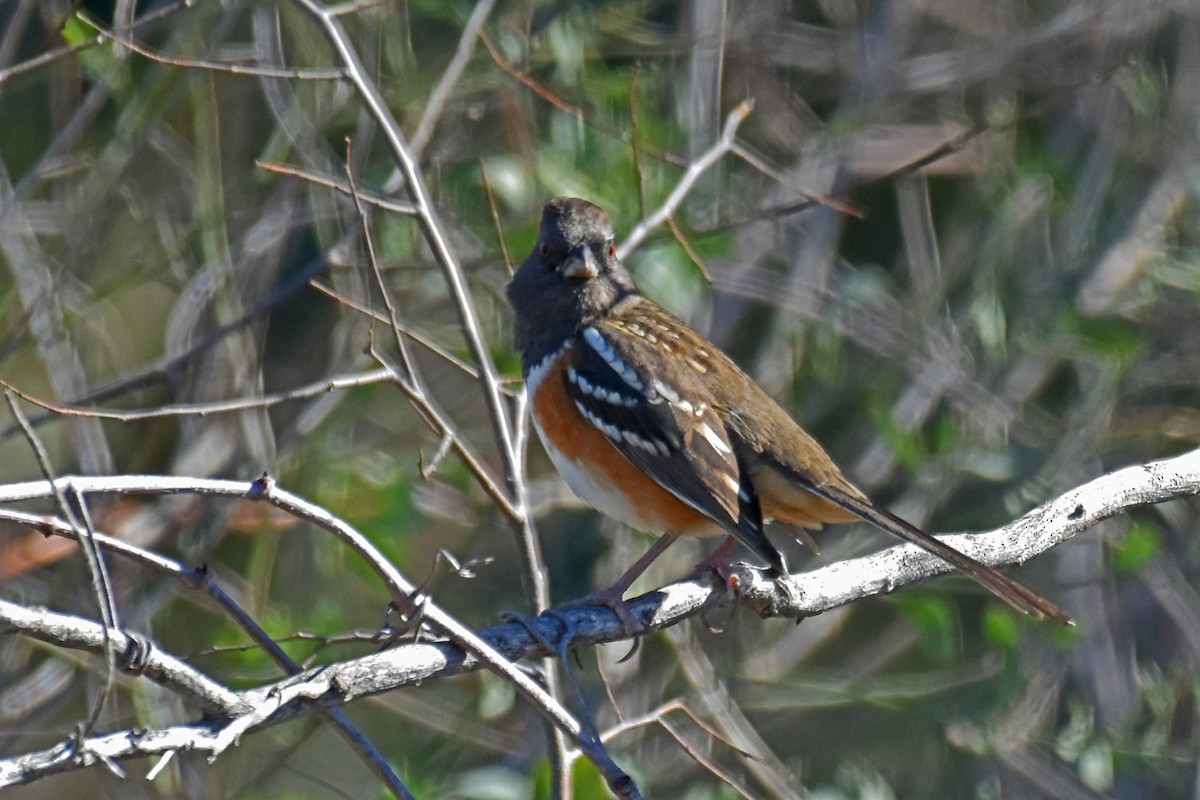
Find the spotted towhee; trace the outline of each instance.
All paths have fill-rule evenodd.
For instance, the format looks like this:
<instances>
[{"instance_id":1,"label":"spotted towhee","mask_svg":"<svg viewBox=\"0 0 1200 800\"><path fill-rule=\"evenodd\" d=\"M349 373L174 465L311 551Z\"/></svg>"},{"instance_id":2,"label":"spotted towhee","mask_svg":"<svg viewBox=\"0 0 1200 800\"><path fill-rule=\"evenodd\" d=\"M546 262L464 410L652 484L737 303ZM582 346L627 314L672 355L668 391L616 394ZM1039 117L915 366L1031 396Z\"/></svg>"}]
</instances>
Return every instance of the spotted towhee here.
<instances>
[{"instance_id":1,"label":"spotted towhee","mask_svg":"<svg viewBox=\"0 0 1200 800\"><path fill-rule=\"evenodd\" d=\"M640 530L664 535L604 596L617 609L622 594L653 558L680 535L729 534L766 560L774 577L787 573L783 557L763 532L764 518L806 528L861 519L939 556L1021 611L1067 623L1070 618L1058 607L990 567L968 557L874 503L848 481L817 442L727 356L683 322L639 293L630 275L617 258L612 224L604 210L580 198L558 198L545 205L538 242L506 289L515 314L515 342L521 356L535 426L548 453L573 492L595 508Z\"/></svg>"}]
</instances>

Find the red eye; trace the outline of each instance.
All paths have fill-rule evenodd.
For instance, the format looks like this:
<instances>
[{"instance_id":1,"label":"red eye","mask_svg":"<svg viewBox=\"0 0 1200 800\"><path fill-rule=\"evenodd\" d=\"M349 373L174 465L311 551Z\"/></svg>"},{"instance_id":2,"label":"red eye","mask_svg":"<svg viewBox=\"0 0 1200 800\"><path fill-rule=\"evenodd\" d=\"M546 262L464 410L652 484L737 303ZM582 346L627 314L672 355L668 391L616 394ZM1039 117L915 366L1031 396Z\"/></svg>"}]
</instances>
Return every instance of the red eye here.
<instances>
[{"instance_id":1,"label":"red eye","mask_svg":"<svg viewBox=\"0 0 1200 800\"><path fill-rule=\"evenodd\" d=\"M614 260L617 256L617 249L614 243L610 243L609 248L609 257Z\"/></svg>"}]
</instances>

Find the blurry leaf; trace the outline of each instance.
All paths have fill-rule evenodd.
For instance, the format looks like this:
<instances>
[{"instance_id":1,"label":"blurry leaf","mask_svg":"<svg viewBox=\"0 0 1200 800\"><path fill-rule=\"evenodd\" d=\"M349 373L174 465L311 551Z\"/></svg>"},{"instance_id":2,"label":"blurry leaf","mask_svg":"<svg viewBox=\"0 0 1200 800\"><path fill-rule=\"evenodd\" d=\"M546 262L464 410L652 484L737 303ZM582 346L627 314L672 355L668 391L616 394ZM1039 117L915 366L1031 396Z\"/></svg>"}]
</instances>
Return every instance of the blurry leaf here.
<instances>
[{"instance_id":1,"label":"blurry leaf","mask_svg":"<svg viewBox=\"0 0 1200 800\"><path fill-rule=\"evenodd\" d=\"M419 229L410 218L394 214L378 214L372 219L373 229L376 233L378 256L384 268L392 267L396 262L403 262L411 259L419 238ZM417 277L411 274L405 274L399 277L392 273L391 279L399 282L394 284L406 289L412 287ZM372 295L377 294L377 287L372 286Z\"/></svg>"},{"instance_id":2,"label":"blurry leaf","mask_svg":"<svg viewBox=\"0 0 1200 800\"><path fill-rule=\"evenodd\" d=\"M519 208L533 204L534 196L541 190L530 181L531 176L524 164L508 154L493 154L485 160L486 172L493 191L500 207L507 206Z\"/></svg>"},{"instance_id":3,"label":"blurry leaf","mask_svg":"<svg viewBox=\"0 0 1200 800\"><path fill-rule=\"evenodd\" d=\"M1055 738L1055 750L1059 757L1068 762L1076 762L1083 752L1094 731L1094 710L1079 699L1073 699L1069 704L1069 716L1066 723Z\"/></svg>"},{"instance_id":4,"label":"blurry leaf","mask_svg":"<svg viewBox=\"0 0 1200 800\"><path fill-rule=\"evenodd\" d=\"M884 777L875 767L860 760L856 759L841 763L837 769L836 780L838 788L842 790L841 796L855 800L895 800L895 792Z\"/></svg>"},{"instance_id":5,"label":"blurry leaf","mask_svg":"<svg viewBox=\"0 0 1200 800\"><path fill-rule=\"evenodd\" d=\"M902 428L892 415L891 401L881 395L872 398L870 405L870 417L876 430L884 439L892 450L898 461L908 470L917 470L925 460L927 453L920 431L909 431Z\"/></svg>"},{"instance_id":6,"label":"blurry leaf","mask_svg":"<svg viewBox=\"0 0 1200 800\"><path fill-rule=\"evenodd\" d=\"M1021 629L1013 613L1006 608L998 605L992 604L984 611L983 624L985 634L991 642L1007 650L1015 649L1020 641Z\"/></svg>"},{"instance_id":7,"label":"blurry leaf","mask_svg":"<svg viewBox=\"0 0 1200 800\"><path fill-rule=\"evenodd\" d=\"M1150 269L1150 273L1159 283L1196 294L1200 294L1200 253L1193 251L1185 251L1174 257L1163 257L1155 260Z\"/></svg>"},{"instance_id":8,"label":"blurry leaf","mask_svg":"<svg viewBox=\"0 0 1200 800\"><path fill-rule=\"evenodd\" d=\"M580 758L572 763L572 784L576 800L607 800L612 797L606 783L594 765L587 758ZM535 792L532 796L540 800L548 800L551 796L550 783L551 777L548 762L542 759L537 765L534 771Z\"/></svg>"},{"instance_id":9,"label":"blurry leaf","mask_svg":"<svg viewBox=\"0 0 1200 800\"><path fill-rule=\"evenodd\" d=\"M699 302L705 291L705 282L693 263L679 245L673 239L651 246L643 246L631 259L636 278L643 292L676 314L686 318Z\"/></svg>"},{"instance_id":10,"label":"blurry leaf","mask_svg":"<svg viewBox=\"0 0 1200 800\"><path fill-rule=\"evenodd\" d=\"M530 780L528 776L511 767L503 766L489 766L467 771L458 776L454 783L452 795L467 800L524 800L530 796Z\"/></svg>"},{"instance_id":11,"label":"blurry leaf","mask_svg":"<svg viewBox=\"0 0 1200 800\"><path fill-rule=\"evenodd\" d=\"M515 378L521 376L522 368L520 358L520 354L510 347L506 348L497 347L493 349L492 355L496 365L498 373L502 376L511 376Z\"/></svg>"},{"instance_id":12,"label":"blurry leaf","mask_svg":"<svg viewBox=\"0 0 1200 800\"><path fill-rule=\"evenodd\" d=\"M66 537L48 536L34 532L29 532L0 544L0 582L12 579L38 568L54 563L67 556L77 553L77 545L75 541Z\"/></svg>"},{"instance_id":13,"label":"blurry leaf","mask_svg":"<svg viewBox=\"0 0 1200 800\"><path fill-rule=\"evenodd\" d=\"M952 604L944 595L931 591L911 589L895 594L893 600L901 615L919 630L922 649L941 660L953 659L959 650L960 637L956 614Z\"/></svg>"},{"instance_id":14,"label":"blurry leaf","mask_svg":"<svg viewBox=\"0 0 1200 800\"><path fill-rule=\"evenodd\" d=\"M1081 754L1077 765L1081 780L1090 788L1097 791L1106 791L1112 788L1113 780L1113 754L1110 746L1105 742L1101 741L1088 746Z\"/></svg>"},{"instance_id":15,"label":"blurry leaf","mask_svg":"<svg viewBox=\"0 0 1200 800\"><path fill-rule=\"evenodd\" d=\"M97 79L104 75L113 61L113 53L114 43L106 40L100 44L85 47L76 53L86 73L93 79ZM61 29L61 35L65 43L69 46L84 45L97 37L99 31L79 15L74 13L66 18L66 22Z\"/></svg>"},{"instance_id":16,"label":"blurry leaf","mask_svg":"<svg viewBox=\"0 0 1200 800\"><path fill-rule=\"evenodd\" d=\"M1076 333L1095 353L1114 359L1121 367L1127 367L1134 363L1145 347L1145 335L1140 327L1130 322L1112 317L1090 317L1071 312L1072 322Z\"/></svg>"},{"instance_id":17,"label":"blurry leaf","mask_svg":"<svg viewBox=\"0 0 1200 800\"><path fill-rule=\"evenodd\" d=\"M932 453L955 453L961 450L963 438L963 431L960 419L957 415L949 414L939 414L934 419L929 438L929 445Z\"/></svg>"},{"instance_id":18,"label":"blurry leaf","mask_svg":"<svg viewBox=\"0 0 1200 800\"><path fill-rule=\"evenodd\" d=\"M61 29L61 35L66 45L71 46L81 45L95 38L98 34L98 30L79 15L69 16Z\"/></svg>"},{"instance_id":19,"label":"blurry leaf","mask_svg":"<svg viewBox=\"0 0 1200 800\"><path fill-rule=\"evenodd\" d=\"M989 351L1002 350L1007 339L1007 321L1000 298L992 292L981 293L971 304L969 313L971 321L983 347Z\"/></svg>"},{"instance_id":20,"label":"blurry leaf","mask_svg":"<svg viewBox=\"0 0 1200 800\"><path fill-rule=\"evenodd\" d=\"M502 679L487 671L481 671L479 677L482 687L477 704L481 719L496 719L507 713L512 708L515 701L515 690L513 686L508 680Z\"/></svg>"},{"instance_id":21,"label":"blurry leaf","mask_svg":"<svg viewBox=\"0 0 1200 800\"><path fill-rule=\"evenodd\" d=\"M1156 526L1142 520L1135 520L1128 531L1113 551L1112 562L1116 569L1127 572L1135 571L1155 557L1161 551L1161 536Z\"/></svg>"},{"instance_id":22,"label":"blurry leaf","mask_svg":"<svg viewBox=\"0 0 1200 800\"><path fill-rule=\"evenodd\" d=\"M1003 800L1004 796L1003 789L1003 785L997 775L989 775L982 778L977 785L975 791L974 800Z\"/></svg>"},{"instance_id":23,"label":"blurry leaf","mask_svg":"<svg viewBox=\"0 0 1200 800\"><path fill-rule=\"evenodd\" d=\"M1144 118L1153 117L1161 113L1170 93L1170 78L1161 64L1150 64L1138 62L1118 71L1115 76L1115 83L1122 91L1137 115Z\"/></svg>"},{"instance_id":24,"label":"blurry leaf","mask_svg":"<svg viewBox=\"0 0 1200 800\"><path fill-rule=\"evenodd\" d=\"M1049 636L1054 643L1065 650L1072 650L1082 637L1083 633L1078 625L1071 626L1059 625L1051 625L1048 629Z\"/></svg>"},{"instance_id":25,"label":"blurry leaf","mask_svg":"<svg viewBox=\"0 0 1200 800\"><path fill-rule=\"evenodd\" d=\"M251 642L245 631L236 625L230 623L219 626L213 636L213 648L230 648L207 658L218 659L222 662L222 670L239 677L246 682L247 687L254 685L260 677L279 675L279 668L267 653ZM292 633L296 628L287 609L275 609L276 613L268 612L259 615L258 621L262 628L271 635L282 637ZM295 658L302 648L308 648L312 645L281 642L282 646Z\"/></svg>"},{"instance_id":26,"label":"blurry leaf","mask_svg":"<svg viewBox=\"0 0 1200 800\"><path fill-rule=\"evenodd\" d=\"M995 483L1013 480L1019 473L1015 454L1012 450L998 449L987 449L978 446L972 447L960 446L954 451L961 464L961 468L990 482Z\"/></svg>"}]
</instances>

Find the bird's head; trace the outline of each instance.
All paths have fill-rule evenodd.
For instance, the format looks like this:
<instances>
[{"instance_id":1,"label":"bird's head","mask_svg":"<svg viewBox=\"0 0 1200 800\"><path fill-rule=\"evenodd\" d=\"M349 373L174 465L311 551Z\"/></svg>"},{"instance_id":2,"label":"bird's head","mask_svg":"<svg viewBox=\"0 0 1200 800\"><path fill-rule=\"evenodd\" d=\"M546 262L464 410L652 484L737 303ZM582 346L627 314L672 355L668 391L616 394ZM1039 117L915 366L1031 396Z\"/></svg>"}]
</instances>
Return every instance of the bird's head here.
<instances>
[{"instance_id":1,"label":"bird's head","mask_svg":"<svg viewBox=\"0 0 1200 800\"><path fill-rule=\"evenodd\" d=\"M580 198L555 198L544 207L538 241L507 287L507 297L515 313L514 330L516 347L522 352L528 366L558 347L564 340L604 315L618 300L637 291L632 278L617 258L613 227L609 216L598 206Z\"/></svg>"}]
</instances>

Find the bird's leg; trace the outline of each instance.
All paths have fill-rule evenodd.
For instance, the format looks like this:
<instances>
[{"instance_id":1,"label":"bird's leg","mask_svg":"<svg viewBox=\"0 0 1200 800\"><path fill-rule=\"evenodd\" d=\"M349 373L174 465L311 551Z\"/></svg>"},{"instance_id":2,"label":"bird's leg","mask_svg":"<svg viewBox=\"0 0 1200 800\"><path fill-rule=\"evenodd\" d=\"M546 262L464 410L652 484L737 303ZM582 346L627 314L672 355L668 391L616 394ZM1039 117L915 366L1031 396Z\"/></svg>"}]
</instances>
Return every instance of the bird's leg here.
<instances>
[{"instance_id":1,"label":"bird's leg","mask_svg":"<svg viewBox=\"0 0 1200 800\"><path fill-rule=\"evenodd\" d=\"M606 590L590 594L565 604L571 606L599 604L611 608L617 615L628 633L635 634L643 632L645 627L637 618L624 598L625 593L637 578L641 576L653 561L658 557L675 541L679 538L679 533L669 531L660 536L652 546Z\"/></svg>"},{"instance_id":2,"label":"bird's leg","mask_svg":"<svg viewBox=\"0 0 1200 800\"><path fill-rule=\"evenodd\" d=\"M736 541L733 536L726 536L720 545L706 558L696 565L695 572L700 573L710 570L716 573L730 591L735 591L739 582L730 562L730 555Z\"/></svg>"}]
</instances>

